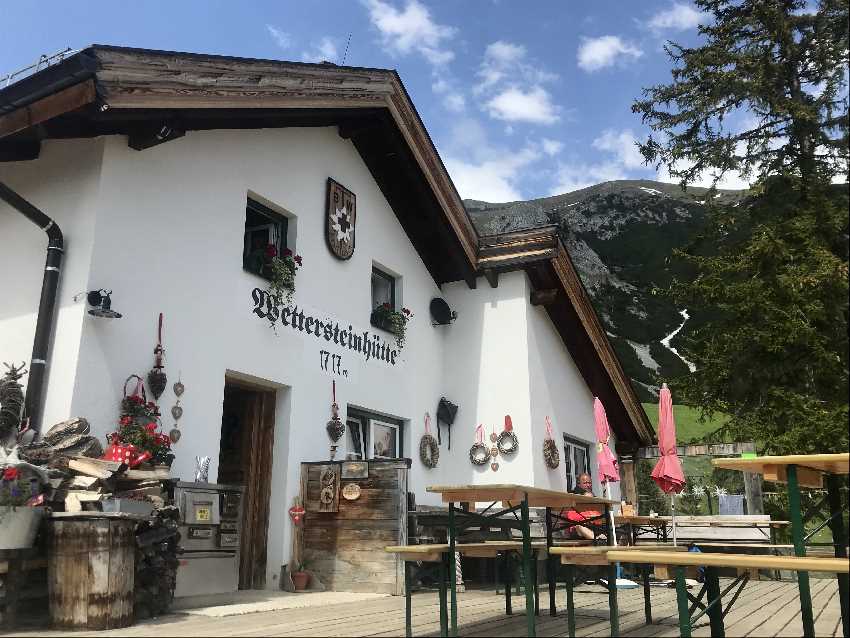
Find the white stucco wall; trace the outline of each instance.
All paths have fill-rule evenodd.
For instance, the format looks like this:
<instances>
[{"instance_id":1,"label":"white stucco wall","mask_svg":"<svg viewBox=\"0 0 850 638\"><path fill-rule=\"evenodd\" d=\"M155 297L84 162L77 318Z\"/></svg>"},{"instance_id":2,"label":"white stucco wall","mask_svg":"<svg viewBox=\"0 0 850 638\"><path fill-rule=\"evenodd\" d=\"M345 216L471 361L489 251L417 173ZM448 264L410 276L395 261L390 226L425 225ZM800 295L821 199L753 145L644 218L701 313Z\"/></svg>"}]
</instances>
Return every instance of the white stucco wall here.
<instances>
[{"instance_id":1,"label":"white stucco wall","mask_svg":"<svg viewBox=\"0 0 850 638\"><path fill-rule=\"evenodd\" d=\"M164 430L171 429L172 384L179 376L186 387L173 475L191 481L195 455L211 456L210 480L216 480L225 376L249 380L278 390L266 585L276 589L280 566L290 557L290 527L286 511L299 490L300 462L327 459L332 377L319 369L319 350L339 351L354 377L337 380L337 400L341 407L356 406L404 420L403 454L412 458L410 484L420 503L439 503L439 498L423 492L427 484L509 482L563 487L563 470L549 471L542 462L543 416L551 414L556 430L593 442L592 398L546 314L528 304L530 287L524 272L505 274L494 290L482 278L474 291L461 282L437 287L355 149L332 128L192 132L177 140L137 153L120 136L69 142L46 142L38 161L0 165L0 177L59 221L66 235L68 251L61 287L61 308L52 357L44 427L73 415L86 416L99 437L115 429L123 382L131 372L144 376L152 366L158 312L165 314L164 343L169 386L161 400ZM401 276L401 303L414 312L401 362L394 368L279 326L276 333L252 312L251 291L266 282L241 268L246 198L250 192L294 217L295 251L305 259L297 278L296 303L370 332L370 275L373 261ZM0 272L21 272L23 278L2 279L0 325L0 360L29 360L44 254L43 234L5 208L0 216ZM324 208L329 175L357 194L356 251L348 262L335 259L325 245ZM438 468L427 470L417 458L425 411L433 415L443 394L461 407L452 432L452 450L444 439ZM467 457L477 423L484 423L487 434L501 431L505 414L510 414L521 446L514 458L499 458L499 472L472 466ZM118 321L87 316L85 301L72 302L73 293L100 287L113 290L113 308L125 315ZM452 326L432 326L427 306L434 296L443 296L460 317ZM344 458L349 436L344 436L337 458Z\"/></svg>"},{"instance_id":2,"label":"white stucco wall","mask_svg":"<svg viewBox=\"0 0 850 638\"><path fill-rule=\"evenodd\" d=\"M65 251L56 303L55 326L45 384L44 423L56 423L71 414L82 328L85 322L85 305L72 300L77 293L88 290L91 257L99 195L101 161L103 150L103 140L65 140L45 143L38 162L0 163L0 180L55 220L64 235ZM4 202L0 202L0 361L30 364L46 256L47 238L45 232Z\"/></svg>"}]
</instances>

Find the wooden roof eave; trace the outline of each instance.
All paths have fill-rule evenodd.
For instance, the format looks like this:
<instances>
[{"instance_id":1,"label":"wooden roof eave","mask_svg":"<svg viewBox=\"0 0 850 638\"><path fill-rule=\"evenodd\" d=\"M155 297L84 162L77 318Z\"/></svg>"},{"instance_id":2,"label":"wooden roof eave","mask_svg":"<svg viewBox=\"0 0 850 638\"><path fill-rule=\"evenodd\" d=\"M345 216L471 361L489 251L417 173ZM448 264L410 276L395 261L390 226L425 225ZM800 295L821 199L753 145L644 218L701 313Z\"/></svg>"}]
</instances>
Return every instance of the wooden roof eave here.
<instances>
[{"instance_id":1,"label":"wooden roof eave","mask_svg":"<svg viewBox=\"0 0 850 638\"><path fill-rule=\"evenodd\" d=\"M83 102L64 100L57 108L55 94L0 115L0 138L76 110L97 100L101 113L108 112L113 119L122 112L159 111L172 113L184 110L248 110L271 109L292 110L329 109L364 110L382 108L389 113L435 197L445 221L456 237L463 254L463 277L473 273L476 266L478 241L477 233L437 152L397 73L391 70L345 67L329 64L306 64L94 45L75 55L95 58L97 68ZM30 113L45 112L37 121ZM41 108L45 100L50 102L48 111Z\"/></svg>"}]
</instances>

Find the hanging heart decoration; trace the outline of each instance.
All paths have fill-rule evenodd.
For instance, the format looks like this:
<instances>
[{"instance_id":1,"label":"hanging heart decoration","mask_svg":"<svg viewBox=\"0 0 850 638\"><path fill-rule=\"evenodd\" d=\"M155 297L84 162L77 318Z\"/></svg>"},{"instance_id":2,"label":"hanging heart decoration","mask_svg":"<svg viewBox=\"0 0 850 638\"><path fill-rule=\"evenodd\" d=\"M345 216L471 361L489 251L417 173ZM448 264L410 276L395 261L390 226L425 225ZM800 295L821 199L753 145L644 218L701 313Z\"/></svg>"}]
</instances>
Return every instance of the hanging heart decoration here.
<instances>
[{"instance_id":1,"label":"hanging heart decoration","mask_svg":"<svg viewBox=\"0 0 850 638\"><path fill-rule=\"evenodd\" d=\"M154 350L155 360L154 366L149 372L147 378L149 388L154 397L157 401L164 391L167 384L167 377L164 371L163 361L164 351L162 344L163 313L159 313L158 326L158 342Z\"/></svg>"},{"instance_id":2,"label":"hanging heart decoration","mask_svg":"<svg viewBox=\"0 0 850 638\"><path fill-rule=\"evenodd\" d=\"M181 433L179 429L178 430L175 423L175 427L170 430L169 435L171 442L176 444L181 438Z\"/></svg>"},{"instance_id":3,"label":"hanging heart decoration","mask_svg":"<svg viewBox=\"0 0 850 638\"><path fill-rule=\"evenodd\" d=\"M345 424L339 419L339 407L336 401L335 388L335 379L332 386L332 393L333 401L331 407L332 415L332 419L326 423L326 429L333 443L335 443L341 438L345 431Z\"/></svg>"},{"instance_id":4,"label":"hanging heart decoration","mask_svg":"<svg viewBox=\"0 0 850 638\"><path fill-rule=\"evenodd\" d=\"M183 414L183 408L179 404L175 404L171 409L172 416L175 420L179 420Z\"/></svg>"}]
</instances>

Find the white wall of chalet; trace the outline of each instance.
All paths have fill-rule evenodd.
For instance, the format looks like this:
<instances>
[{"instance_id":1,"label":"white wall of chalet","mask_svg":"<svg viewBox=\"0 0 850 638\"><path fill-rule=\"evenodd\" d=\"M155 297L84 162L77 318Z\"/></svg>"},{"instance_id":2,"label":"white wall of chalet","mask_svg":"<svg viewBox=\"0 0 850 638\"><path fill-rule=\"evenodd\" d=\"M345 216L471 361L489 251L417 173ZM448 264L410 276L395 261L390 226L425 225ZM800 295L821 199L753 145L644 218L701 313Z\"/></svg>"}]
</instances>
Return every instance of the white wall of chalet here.
<instances>
[{"instance_id":1,"label":"white wall of chalet","mask_svg":"<svg viewBox=\"0 0 850 638\"><path fill-rule=\"evenodd\" d=\"M161 398L166 432L172 425L167 413L174 400L170 385L179 375L185 385L182 439L175 447L174 475L191 481L195 455L212 456L211 481L216 478L225 376L241 377L278 390L268 554L268 586L276 589L280 566L289 559L291 529L286 511L299 489L300 462L327 459L329 441L324 426L330 416L331 376L319 369L319 351L328 346L324 340L305 338L279 325L276 335L252 310L251 290L265 282L242 269L241 258L246 196L252 192L296 218L296 250L305 260L297 278L296 302L370 332L370 274L373 261L402 276L402 303L414 312L401 362L395 368L338 348L354 377L337 381L337 401L404 420L403 455L412 457L411 484L420 503L439 502L423 488L434 483L514 482L563 488L563 468L547 470L542 459L545 414L551 415L559 441L562 432L593 442L592 397L544 310L529 306L529 283L523 272L504 275L494 290L482 280L474 291L459 283L438 289L356 150L332 128L293 129L197 132L140 153L127 147L125 137L46 142L37 161L0 164L0 178L59 222L67 242L46 396L45 427L71 416L85 416L100 437L114 430L123 381L131 373L145 374L152 364L158 312L165 314L164 342L169 387ZM0 345L0 361L29 361L46 244L43 232L0 203ZM357 194L356 252L350 261L338 261L327 249L324 237L326 182L329 175ZM433 412L443 394L461 406L449 450L444 439L438 468L428 471L417 458L425 411ZM477 423L500 432L505 414L511 414L521 447L513 459L499 458L499 472L472 466L467 457ZM73 302L73 294L94 288L113 289L113 307L125 316L112 322L87 316L84 301ZM442 295L460 315L451 327L432 327L428 311L429 301ZM346 436L337 458L346 456Z\"/></svg>"}]
</instances>

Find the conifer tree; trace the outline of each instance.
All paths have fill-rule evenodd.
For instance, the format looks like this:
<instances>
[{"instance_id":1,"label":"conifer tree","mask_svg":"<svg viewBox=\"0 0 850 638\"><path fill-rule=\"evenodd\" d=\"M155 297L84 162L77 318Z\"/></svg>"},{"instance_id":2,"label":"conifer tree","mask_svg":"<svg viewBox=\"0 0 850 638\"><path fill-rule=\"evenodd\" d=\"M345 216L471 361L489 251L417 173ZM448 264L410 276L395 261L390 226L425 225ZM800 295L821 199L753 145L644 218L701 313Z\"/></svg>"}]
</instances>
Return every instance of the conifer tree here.
<instances>
[{"instance_id":1,"label":"conifer tree","mask_svg":"<svg viewBox=\"0 0 850 638\"><path fill-rule=\"evenodd\" d=\"M816 5L800 0L695 0L706 16L701 45L690 49L669 42L667 49L674 65L671 84L648 88L633 108L654 133L639 147L649 163L666 166L684 185L707 173L718 179L727 171L739 171L755 180L748 198L735 208L712 211L706 232L678 255L689 275L675 279L667 292L679 307L687 307L693 317L679 344L698 370L678 381L678 396L709 414L717 410L732 415L724 430L733 439L758 441L766 451L777 453L848 451L848 194L846 181L848 154L847 96L848 10L847 1L821 0Z\"/></svg>"}]
</instances>

